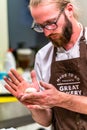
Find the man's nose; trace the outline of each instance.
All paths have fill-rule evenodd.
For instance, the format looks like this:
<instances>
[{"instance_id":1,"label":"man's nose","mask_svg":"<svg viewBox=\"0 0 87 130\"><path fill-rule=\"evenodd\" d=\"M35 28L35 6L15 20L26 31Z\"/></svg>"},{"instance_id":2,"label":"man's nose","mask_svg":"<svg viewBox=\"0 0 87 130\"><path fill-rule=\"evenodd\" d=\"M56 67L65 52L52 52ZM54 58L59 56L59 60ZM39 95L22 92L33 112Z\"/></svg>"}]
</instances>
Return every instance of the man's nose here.
<instances>
[{"instance_id":1,"label":"man's nose","mask_svg":"<svg viewBox=\"0 0 87 130\"><path fill-rule=\"evenodd\" d=\"M49 30L45 28L43 30L45 36L48 37L53 31L54 30Z\"/></svg>"}]
</instances>

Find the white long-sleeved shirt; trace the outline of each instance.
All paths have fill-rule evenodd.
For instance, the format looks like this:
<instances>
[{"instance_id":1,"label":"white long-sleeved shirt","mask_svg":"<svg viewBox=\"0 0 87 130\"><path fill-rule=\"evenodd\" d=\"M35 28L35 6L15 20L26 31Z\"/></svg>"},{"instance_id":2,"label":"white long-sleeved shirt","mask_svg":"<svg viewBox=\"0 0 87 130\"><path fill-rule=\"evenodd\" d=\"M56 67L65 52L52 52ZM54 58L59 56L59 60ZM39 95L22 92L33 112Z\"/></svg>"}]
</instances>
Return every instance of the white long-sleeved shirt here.
<instances>
[{"instance_id":1,"label":"white long-sleeved shirt","mask_svg":"<svg viewBox=\"0 0 87 130\"><path fill-rule=\"evenodd\" d=\"M51 73L51 67L53 52L54 47L52 43L50 41L49 43L39 50L37 54L36 53L35 63L34 70L35 68L38 80L42 80L46 82L49 82L50 77ZM79 41L83 33L83 29L82 29L80 34L75 44L72 48L67 51L63 48L61 47L62 48L57 48L57 52L56 61L64 60L69 59L80 57L79 46ZM85 37L87 41L87 28L85 28Z\"/></svg>"}]
</instances>

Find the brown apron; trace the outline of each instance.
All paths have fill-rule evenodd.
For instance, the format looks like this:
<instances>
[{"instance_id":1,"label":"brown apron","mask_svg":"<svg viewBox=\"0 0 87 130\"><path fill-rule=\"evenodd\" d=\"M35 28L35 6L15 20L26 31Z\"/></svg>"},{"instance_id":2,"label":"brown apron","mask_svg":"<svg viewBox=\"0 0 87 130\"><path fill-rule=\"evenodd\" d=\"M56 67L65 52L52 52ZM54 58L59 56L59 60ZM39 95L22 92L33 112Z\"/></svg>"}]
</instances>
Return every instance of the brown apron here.
<instances>
[{"instance_id":1,"label":"brown apron","mask_svg":"<svg viewBox=\"0 0 87 130\"><path fill-rule=\"evenodd\" d=\"M55 61L56 53L57 49L55 48L54 47L53 61L52 59L51 70L51 77L49 82L55 86L59 91L75 95L83 95L87 96L87 52L87 48L86 41L84 36L85 30L83 30L83 35L80 40L80 57L78 58L71 59L60 61ZM53 114L52 125L52 130L87 130L87 115L83 114L79 114L79 113L68 110L63 108L57 107L53 107L52 110Z\"/></svg>"}]
</instances>

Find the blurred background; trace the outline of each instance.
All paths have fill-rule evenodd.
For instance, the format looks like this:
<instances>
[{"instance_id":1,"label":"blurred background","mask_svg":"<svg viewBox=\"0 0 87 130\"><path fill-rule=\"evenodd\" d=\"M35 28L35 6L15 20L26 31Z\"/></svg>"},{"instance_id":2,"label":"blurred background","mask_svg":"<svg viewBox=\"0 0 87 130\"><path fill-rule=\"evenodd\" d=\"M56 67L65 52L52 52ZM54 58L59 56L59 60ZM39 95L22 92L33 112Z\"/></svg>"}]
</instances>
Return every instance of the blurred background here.
<instances>
[{"instance_id":1,"label":"blurred background","mask_svg":"<svg viewBox=\"0 0 87 130\"><path fill-rule=\"evenodd\" d=\"M29 0L0 0L0 47L0 115L0 128L8 128L13 127L17 129L25 130L30 129L35 130L42 127L35 123L32 119L30 113L23 105L18 102L16 98L15 98L3 87L4 85L3 77L6 76L10 68L15 68L27 81L31 81L30 72L33 68L34 63L35 55L39 49L48 43L48 39L46 39L43 33L41 34L35 32L31 29L32 19L28 7ZM81 23L85 26L87 25L87 7L86 9L87 2L86 0L82 1L83 0L79 0L78 3L79 9L80 7L79 15L80 15L79 19ZM43 128L46 129L50 129L50 127L48 128Z\"/></svg>"}]
</instances>

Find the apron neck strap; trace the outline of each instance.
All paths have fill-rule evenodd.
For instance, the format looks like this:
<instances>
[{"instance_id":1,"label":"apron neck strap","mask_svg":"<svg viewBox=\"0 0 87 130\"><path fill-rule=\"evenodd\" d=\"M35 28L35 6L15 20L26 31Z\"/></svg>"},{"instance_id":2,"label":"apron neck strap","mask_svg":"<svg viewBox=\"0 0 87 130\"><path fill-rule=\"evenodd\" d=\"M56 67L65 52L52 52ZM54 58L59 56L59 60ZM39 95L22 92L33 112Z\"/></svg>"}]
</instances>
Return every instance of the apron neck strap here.
<instances>
[{"instance_id":1,"label":"apron neck strap","mask_svg":"<svg viewBox=\"0 0 87 130\"><path fill-rule=\"evenodd\" d=\"M85 28L83 26L83 33L82 38L81 36L79 43L80 41L80 58L86 58L87 60L87 46L85 36Z\"/></svg>"}]
</instances>

